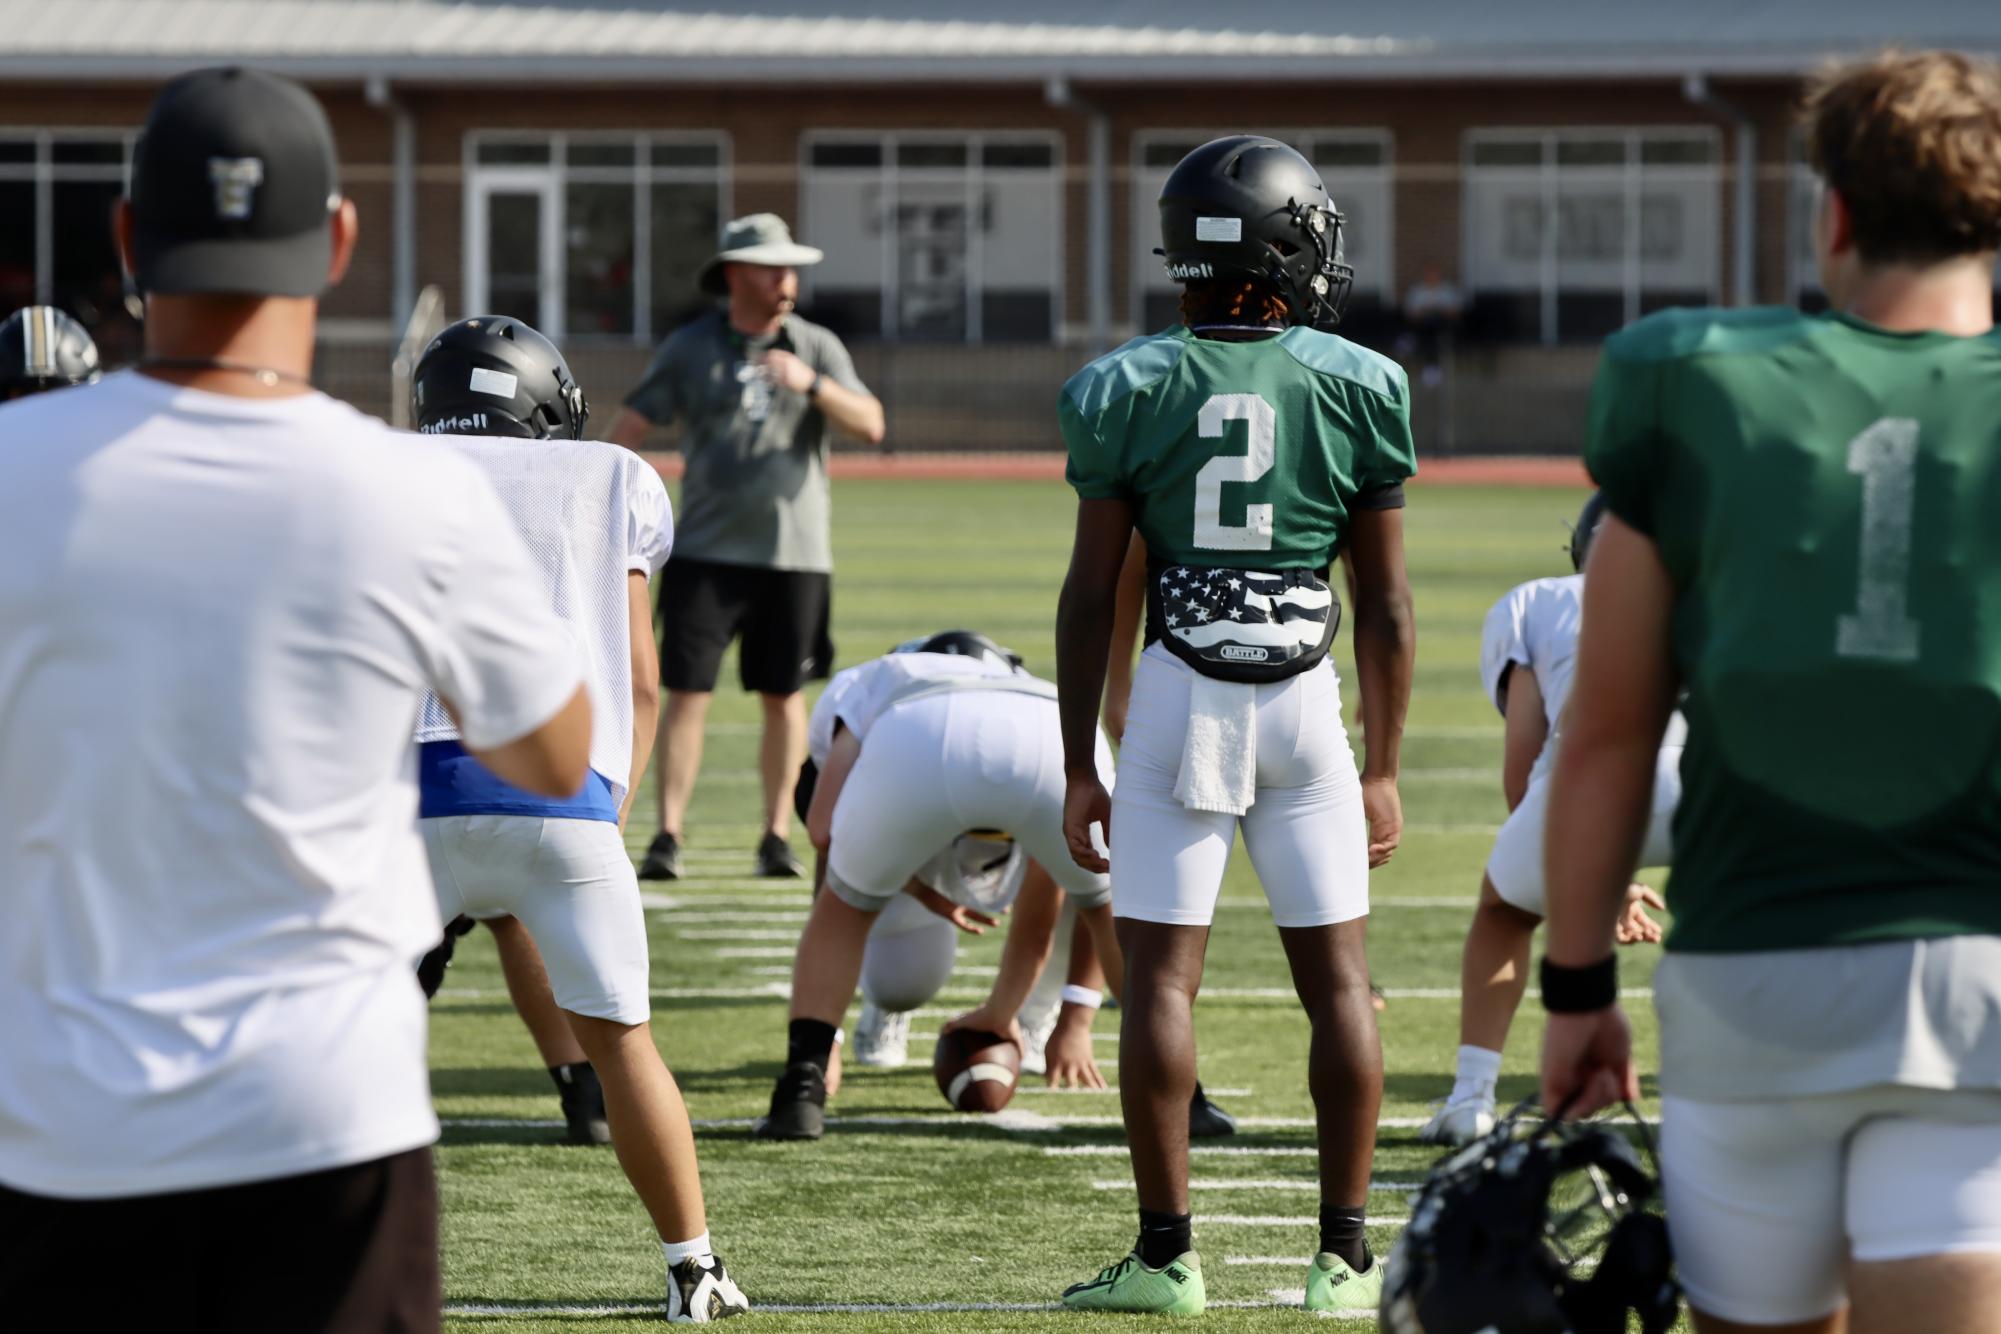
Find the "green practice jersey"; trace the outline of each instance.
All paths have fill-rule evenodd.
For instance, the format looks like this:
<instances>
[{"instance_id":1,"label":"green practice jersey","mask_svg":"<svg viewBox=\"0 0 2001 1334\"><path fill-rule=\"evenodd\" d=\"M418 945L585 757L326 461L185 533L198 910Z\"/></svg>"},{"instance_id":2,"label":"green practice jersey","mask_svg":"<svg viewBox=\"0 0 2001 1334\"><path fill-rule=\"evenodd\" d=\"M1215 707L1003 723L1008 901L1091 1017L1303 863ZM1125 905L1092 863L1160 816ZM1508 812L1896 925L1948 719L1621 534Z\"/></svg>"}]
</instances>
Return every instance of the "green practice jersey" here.
<instances>
[{"instance_id":1,"label":"green practice jersey","mask_svg":"<svg viewBox=\"0 0 2001 1334\"><path fill-rule=\"evenodd\" d=\"M1339 549L1355 508L1401 505L1401 483L1415 472L1405 376L1395 363L1336 336L1301 327L1255 342L1202 339L1179 327L1130 342L1086 367L1066 384L1060 400L1061 427L1069 453L1067 479L1083 499L1124 498L1135 504L1137 527L1158 562L1254 570L1323 569Z\"/></svg>"},{"instance_id":2,"label":"green practice jersey","mask_svg":"<svg viewBox=\"0 0 2001 1334\"><path fill-rule=\"evenodd\" d=\"M1614 515L1653 537L1676 589L1671 636L1690 728L1674 840L1669 948L1716 953L2001 932L2001 338L1892 333L1843 315L1810 317L1789 309L1662 312L1609 340L1593 394L1587 461Z\"/></svg>"}]
</instances>

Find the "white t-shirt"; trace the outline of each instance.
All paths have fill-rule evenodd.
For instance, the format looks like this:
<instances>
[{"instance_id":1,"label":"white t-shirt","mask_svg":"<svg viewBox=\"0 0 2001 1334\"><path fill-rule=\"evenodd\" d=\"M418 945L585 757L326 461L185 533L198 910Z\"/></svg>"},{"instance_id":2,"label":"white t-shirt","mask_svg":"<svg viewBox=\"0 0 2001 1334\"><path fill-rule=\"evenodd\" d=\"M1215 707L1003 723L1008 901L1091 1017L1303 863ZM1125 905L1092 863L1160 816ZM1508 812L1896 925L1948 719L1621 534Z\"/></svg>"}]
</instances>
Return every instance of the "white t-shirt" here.
<instances>
[{"instance_id":1,"label":"white t-shirt","mask_svg":"<svg viewBox=\"0 0 2001 1334\"><path fill-rule=\"evenodd\" d=\"M454 701L473 747L504 745L546 723L578 688L581 668L526 548L483 474L448 446L400 434L320 394L258 400L220 396L123 373L0 408L0 1182L31 1193L78 1198L153 1194L301 1174L402 1153L436 1138L425 1063L426 1013L411 967L441 932L416 816L412 731L427 688Z\"/></svg>"},{"instance_id":2,"label":"white t-shirt","mask_svg":"<svg viewBox=\"0 0 2001 1334\"><path fill-rule=\"evenodd\" d=\"M819 698L809 718L808 749L815 766L825 767L838 722L864 741L869 727L899 697L920 684L959 678L1006 679L1023 674L988 659L968 655L907 652L886 655L835 674ZM964 834L927 861L916 877L952 902L991 914L1006 908L1018 894L1027 860L1019 845Z\"/></svg>"},{"instance_id":3,"label":"white t-shirt","mask_svg":"<svg viewBox=\"0 0 2001 1334\"><path fill-rule=\"evenodd\" d=\"M664 565L672 545L673 525L668 493L657 471L629 449L603 442L456 436L429 436L458 450L486 473L529 547L541 575L546 597L573 637L584 662L593 719L591 766L611 784L614 802L623 801L632 759L633 715L628 574L636 572L650 579ZM421 742L458 738L458 731L434 696L426 700L416 739Z\"/></svg>"},{"instance_id":4,"label":"white t-shirt","mask_svg":"<svg viewBox=\"0 0 2001 1334\"><path fill-rule=\"evenodd\" d=\"M1487 695L1505 715L1502 680L1511 666L1531 670L1540 689L1546 720L1552 736L1571 688L1582 615L1583 575L1536 579L1514 588L1490 609L1483 628L1480 672Z\"/></svg>"}]
</instances>

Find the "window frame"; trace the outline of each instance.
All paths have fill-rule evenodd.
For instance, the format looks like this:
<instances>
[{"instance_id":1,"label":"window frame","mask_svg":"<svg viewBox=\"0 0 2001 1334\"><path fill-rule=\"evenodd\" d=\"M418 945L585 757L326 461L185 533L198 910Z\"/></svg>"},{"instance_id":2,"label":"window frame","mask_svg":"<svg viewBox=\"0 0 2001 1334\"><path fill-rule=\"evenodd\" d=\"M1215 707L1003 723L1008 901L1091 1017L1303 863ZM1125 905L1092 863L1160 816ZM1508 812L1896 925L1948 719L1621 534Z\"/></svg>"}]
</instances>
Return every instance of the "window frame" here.
<instances>
[{"instance_id":1,"label":"window frame","mask_svg":"<svg viewBox=\"0 0 2001 1334\"><path fill-rule=\"evenodd\" d=\"M36 159L28 164L0 162L0 181L31 183L35 187L34 223L34 304L54 304L54 188L60 181L87 182L117 181L124 193L129 194L133 154L141 130L137 127L89 126L0 126L0 141L33 141ZM104 141L118 140L121 150L121 163L116 167L94 164L58 164L53 161L52 147L60 141ZM121 272L121 281L130 292L131 277Z\"/></svg>"},{"instance_id":2,"label":"window frame","mask_svg":"<svg viewBox=\"0 0 2001 1334\"><path fill-rule=\"evenodd\" d=\"M1381 147L1381 162L1373 170L1381 173L1388 213L1380 237L1381 255L1379 283L1355 285L1354 292L1373 292L1387 309L1396 306L1396 176L1395 131L1387 126L1341 126L1323 125L1252 129L1244 132L1221 128L1151 126L1132 131L1127 156L1131 217L1131 268L1129 276L1127 311L1130 329L1142 329L1146 324L1146 297L1159 273L1160 259L1153 252L1158 243L1157 198L1149 195L1144 183L1157 169L1145 164L1146 149L1163 143L1193 139L1198 144L1234 133L1253 133L1287 141L1367 143Z\"/></svg>"},{"instance_id":3,"label":"window frame","mask_svg":"<svg viewBox=\"0 0 2001 1334\"><path fill-rule=\"evenodd\" d=\"M718 232L734 215L735 164L732 135L719 129L494 127L467 130L461 140L462 179L461 294L468 309L485 304L488 276L482 272L485 246L480 236L482 176L504 188L510 181L525 189L532 183L552 195L548 222L554 241L544 243L544 257L555 255L558 272L541 275L543 318L536 327L553 341L577 341L600 345L651 345L659 341L653 330L651 191L661 185L713 183L717 190ZM566 238L567 186L573 183L629 184L633 191L632 329L628 334L573 333L566 328L567 249ZM635 152L632 166L573 166L568 159L572 144L630 144ZM651 151L656 143L714 147L717 160L712 167L654 166ZM549 161L537 163L480 163L478 154L485 144L535 142L548 145Z\"/></svg>"},{"instance_id":4,"label":"window frame","mask_svg":"<svg viewBox=\"0 0 2001 1334\"><path fill-rule=\"evenodd\" d=\"M819 127L801 133L798 143L798 189L799 235L806 244L813 244L816 221L812 215L811 178L818 173L855 177L871 173L894 204L896 178L902 171L926 175L963 172L968 207L974 207L982 178L988 170L1027 172L1022 168L987 169L980 159L988 141L1046 146L1052 158L1046 171L1054 188L1054 215L1048 240L1050 313L1049 343L1059 342L1065 316L1066 197L1065 137L1060 130L1032 128L901 129ZM933 343L938 346L978 346L985 343L983 323L983 233L975 227L968 232L967 252L966 329L963 339ZM878 340L891 343L921 342L905 337L897 327L899 265L895 264L895 229L882 228L881 274ZM898 168L897 148L904 143L942 143L965 143L968 163L965 168ZM818 167L812 162L813 149L821 143L868 140L879 146L882 160L875 168ZM818 275L810 269L801 272L802 305L812 300Z\"/></svg>"},{"instance_id":5,"label":"window frame","mask_svg":"<svg viewBox=\"0 0 2001 1334\"><path fill-rule=\"evenodd\" d=\"M1555 218L1563 168L1557 160L1558 141L1586 139L1623 141L1627 156L1620 168L1627 216L1622 288L1625 324L1639 317L1643 288L1639 233L1642 220L1639 202L1648 170L1640 158L1645 141L1704 139L1712 148L1707 164L1654 166L1653 172L1680 173L1708 172L1707 188L1713 193L1717 230L1707 291L1709 305L1722 303L1723 184L1725 173L1723 134L1719 127L1696 123L1661 125L1579 125L1476 127L1462 131L1460 163L1461 287L1470 302L1483 294L1519 290L1481 286L1466 265L1475 252L1474 230L1491 222L1476 218L1468 198L1478 172L1537 173L1546 217ZM1558 276L1557 227L1546 228L1536 289L1540 329L1536 343L1551 347L1563 341L1557 311L1563 288ZM1497 143L1537 143L1542 153L1536 167L1481 168L1473 162L1476 146ZM1569 171L1602 171L1606 168L1572 167Z\"/></svg>"}]
</instances>

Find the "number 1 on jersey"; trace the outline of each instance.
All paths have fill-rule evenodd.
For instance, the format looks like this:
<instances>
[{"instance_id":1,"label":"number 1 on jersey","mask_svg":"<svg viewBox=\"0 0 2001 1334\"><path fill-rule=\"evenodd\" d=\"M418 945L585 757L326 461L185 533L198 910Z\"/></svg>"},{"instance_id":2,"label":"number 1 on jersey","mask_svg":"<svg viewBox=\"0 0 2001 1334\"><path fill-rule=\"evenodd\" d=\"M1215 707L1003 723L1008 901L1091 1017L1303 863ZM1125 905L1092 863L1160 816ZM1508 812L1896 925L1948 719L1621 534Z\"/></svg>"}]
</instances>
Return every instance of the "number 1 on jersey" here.
<instances>
[{"instance_id":1,"label":"number 1 on jersey","mask_svg":"<svg viewBox=\"0 0 2001 1334\"><path fill-rule=\"evenodd\" d=\"M1225 422L1246 421L1249 441L1248 454L1214 457L1197 473L1194 512L1194 545L1208 549L1242 551L1269 551L1273 544L1274 505L1270 504L1247 504L1244 525L1225 524L1220 520L1223 483L1253 483L1265 475L1275 464L1276 421L1273 406L1257 394L1213 394L1198 412L1198 435L1205 439L1221 439L1225 433Z\"/></svg>"},{"instance_id":2,"label":"number 1 on jersey","mask_svg":"<svg viewBox=\"0 0 2001 1334\"><path fill-rule=\"evenodd\" d=\"M1836 652L1840 657L1904 663L1918 659L1920 625L1908 615L1907 602L1915 502L1915 469L1920 424L1913 418L1882 418L1856 436L1848 445L1847 470L1862 477L1862 513L1857 610L1838 619Z\"/></svg>"}]
</instances>

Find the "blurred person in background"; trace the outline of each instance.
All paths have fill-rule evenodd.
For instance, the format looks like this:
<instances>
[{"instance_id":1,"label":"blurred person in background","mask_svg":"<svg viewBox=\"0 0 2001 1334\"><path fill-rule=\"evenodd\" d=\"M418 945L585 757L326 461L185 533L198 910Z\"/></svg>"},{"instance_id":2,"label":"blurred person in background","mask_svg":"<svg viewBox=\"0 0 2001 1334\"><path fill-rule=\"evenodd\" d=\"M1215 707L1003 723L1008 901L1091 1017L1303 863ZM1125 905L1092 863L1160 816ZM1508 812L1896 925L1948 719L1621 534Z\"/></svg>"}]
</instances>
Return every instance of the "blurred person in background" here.
<instances>
[{"instance_id":1,"label":"blurred person in background","mask_svg":"<svg viewBox=\"0 0 2001 1334\"><path fill-rule=\"evenodd\" d=\"M300 85L247 69L206 69L168 83L149 114L114 225L122 259L146 296L145 354L137 369L0 407L7 479L0 491L0 969L0 1307L19 1329L196 1325L209 1332L429 1333L440 1328L441 1294L426 1015L412 967L441 931L419 831L411 725L428 690L452 709L469 750L516 787L554 797L576 792L586 773L592 722L576 649L550 607L528 550L483 474L453 451L391 430L311 388L319 295L346 272L358 231L324 110Z\"/></svg>"},{"instance_id":2,"label":"blurred person in background","mask_svg":"<svg viewBox=\"0 0 2001 1334\"><path fill-rule=\"evenodd\" d=\"M878 445L885 432L883 409L857 377L850 355L835 334L796 315L799 267L820 263L822 251L794 242L783 219L767 213L738 218L727 226L721 251L700 270L700 289L728 302L671 334L609 427L608 439L636 450L654 429L678 421L685 465L676 549L660 580L661 678L667 692L657 752L656 814L660 825L638 873L645 879L679 879L686 812L700 768L706 719L726 650L740 639L739 678L744 689L760 695L764 719L759 761L764 806L754 869L761 876L798 877L805 869L788 842L793 783L806 754L807 714L801 688L832 671L829 625L832 563L827 472L830 429Z\"/></svg>"}]
</instances>

